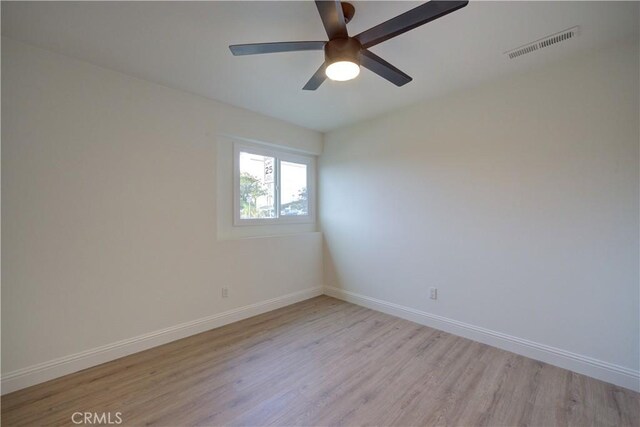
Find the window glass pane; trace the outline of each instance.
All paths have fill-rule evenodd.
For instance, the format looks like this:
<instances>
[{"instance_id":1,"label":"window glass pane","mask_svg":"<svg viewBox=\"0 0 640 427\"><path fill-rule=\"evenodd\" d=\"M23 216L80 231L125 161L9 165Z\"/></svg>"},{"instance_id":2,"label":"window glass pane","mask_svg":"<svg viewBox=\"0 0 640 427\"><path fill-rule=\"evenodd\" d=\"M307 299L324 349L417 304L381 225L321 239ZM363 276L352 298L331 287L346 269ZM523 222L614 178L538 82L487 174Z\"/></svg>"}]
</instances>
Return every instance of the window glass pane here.
<instances>
[{"instance_id":1,"label":"window glass pane","mask_svg":"<svg viewBox=\"0 0 640 427\"><path fill-rule=\"evenodd\" d=\"M298 163L282 161L280 162L281 172L280 182L281 188L280 216L291 216L308 215L307 180L307 165Z\"/></svg>"},{"instance_id":2,"label":"window glass pane","mask_svg":"<svg viewBox=\"0 0 640 427\"><path fill-rule=\"evenodd\" d=\"M271 218L275 218L275 203L274 199L275 179L275 158L253 154L246 152L240 152L239 164L240 170L240 216L242 219Z\"/></svg>"}]
</instances>

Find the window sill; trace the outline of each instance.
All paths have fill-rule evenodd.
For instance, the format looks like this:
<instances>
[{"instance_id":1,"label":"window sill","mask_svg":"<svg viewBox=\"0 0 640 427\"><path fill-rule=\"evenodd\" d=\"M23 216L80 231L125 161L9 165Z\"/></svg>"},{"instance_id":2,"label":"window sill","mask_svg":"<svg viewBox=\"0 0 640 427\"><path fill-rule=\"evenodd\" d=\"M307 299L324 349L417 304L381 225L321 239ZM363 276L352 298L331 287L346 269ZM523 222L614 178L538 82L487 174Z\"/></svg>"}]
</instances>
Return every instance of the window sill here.
<instances>
[{"instance_id":1,"label":"window sill","mask_svg":"<svg viewBox=\"0 0 640 427\"><path fill-rule=\"evenodd\" d=\"M303 231L295 231L290 231L279 233L275 233L260 235L237 236L233 235L218 236L217 241L221 242L226 241L254 240L257 239L273 239L292 238L299 237L305 235L311 235L320 234L321 232L317 230Z\"/></svg>"},{"instance_id":2,"label":"window sill","mask_svg":"<svg viewBox=\"0 0 640 427\"><path fill-rule=\"evenodd\" d=\"M284 219L283 217L275 219L247 219L235 220L233 224L234 227L261 226L269 227L280 226L296 225L301 224L315 224L316 222L314 218L305 218L293 217Z\"/></svg>"}]
</instances>

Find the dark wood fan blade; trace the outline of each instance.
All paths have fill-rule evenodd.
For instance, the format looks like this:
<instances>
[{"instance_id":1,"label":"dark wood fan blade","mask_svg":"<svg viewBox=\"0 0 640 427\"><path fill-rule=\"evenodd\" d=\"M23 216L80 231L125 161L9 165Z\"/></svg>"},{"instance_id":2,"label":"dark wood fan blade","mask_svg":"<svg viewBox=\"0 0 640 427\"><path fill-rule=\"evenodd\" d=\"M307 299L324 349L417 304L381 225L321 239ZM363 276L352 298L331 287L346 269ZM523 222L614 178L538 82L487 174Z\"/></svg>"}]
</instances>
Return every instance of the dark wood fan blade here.
<instances>
[{"instance_id":1,"label":"dark wood fan blade","mask_svg":"<svg viewBox=\"0 0 640 427\"><path fill-rule=\"evenodd\" d=\"M316 0L316 5L327 34L330 40L337 38L347 38L348 36L344 15L340 1L336 1Z\"/></svg>"},{"instance_id":2,"label":"dark wood fan blade","mask_svg":"<svg viewBox=\"0 0 640 427\"><path fill-rule=\"evenodd\" d=\"M323 83L326 78L325 70L327 65L324 63L320 67L306 84L303 88L303 90L315 90Z\"/></svg>"},{"instance_id":3,"label":"dark wood fan blade","mask_svg":"<svg viewBox=\"0 0 640 427\"><path fill-rule=\"evenodd\" d=\"M468 4L468 1L440 1L432 0L409 11L358 34L355 38L361 43L364 48L368 48L441 17L464 7Z\"/></svg>"},{"instance_id":4,"label":"dark wood fan blade","mask_svg":"<svg viewBox=\"0 0 640 427\"><path fill-rule=\"evenodd\" d=\"M234 56L272 53L300 51L323 50L324 46L327 43L323 41L297 41L293 42L284 42L262 43L230 45L229 48Z\"/></svg>"},{"instance_id":5,"label":"dark wood fan blade","mask_svg":"<svg viewBox=\"0 0 640 427\"><path fill-rule=\"evenodd\" d=\"M364 49L360 51L360 59L361 65L380 76L398 86L401 86L412 81L412 78L383 59L367 50Z\"/></svg>"}]
</instances>

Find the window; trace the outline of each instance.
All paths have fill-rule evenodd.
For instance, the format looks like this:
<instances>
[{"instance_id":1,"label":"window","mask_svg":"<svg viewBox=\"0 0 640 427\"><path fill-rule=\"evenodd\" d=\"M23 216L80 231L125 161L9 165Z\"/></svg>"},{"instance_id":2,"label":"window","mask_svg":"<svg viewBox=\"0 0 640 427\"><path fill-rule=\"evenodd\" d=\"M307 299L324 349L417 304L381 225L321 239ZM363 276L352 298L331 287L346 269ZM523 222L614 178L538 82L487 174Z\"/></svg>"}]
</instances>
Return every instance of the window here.
<instances>
[{"instance_id":1,"label":"window","mask_svg":"<svg viewBox=\"0 0 640 427\"><path fill-rule=\"evenodd\" d=\"M315 159L310 156L299 155L255 145L235 143L234 148L235 163L234 168L234 225L250 225L311 222L315 219L313 203L314 199Z\"/></svg>"}]
</instances>

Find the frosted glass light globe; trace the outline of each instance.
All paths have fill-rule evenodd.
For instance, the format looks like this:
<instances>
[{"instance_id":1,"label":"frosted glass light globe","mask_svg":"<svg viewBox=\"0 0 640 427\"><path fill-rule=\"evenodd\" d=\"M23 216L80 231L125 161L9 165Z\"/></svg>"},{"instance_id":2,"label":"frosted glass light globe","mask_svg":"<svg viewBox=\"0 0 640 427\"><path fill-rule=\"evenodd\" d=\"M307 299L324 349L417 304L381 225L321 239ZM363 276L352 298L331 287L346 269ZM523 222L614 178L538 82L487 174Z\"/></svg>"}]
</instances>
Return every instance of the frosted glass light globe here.
<instances>
[{"instance_id":1,"label":"frosted glass light globe","mask_svg":"<svg viewBox=\"0 0 640 427\"><path fill-rule=\"evenodd\" d=\"M345 81L353 79L359 75L360 69L359 65L353 62L347 61L338 61L331 64L327 67L325 72L328 78L335 81Z\"/></svg>"}]
</instances>

